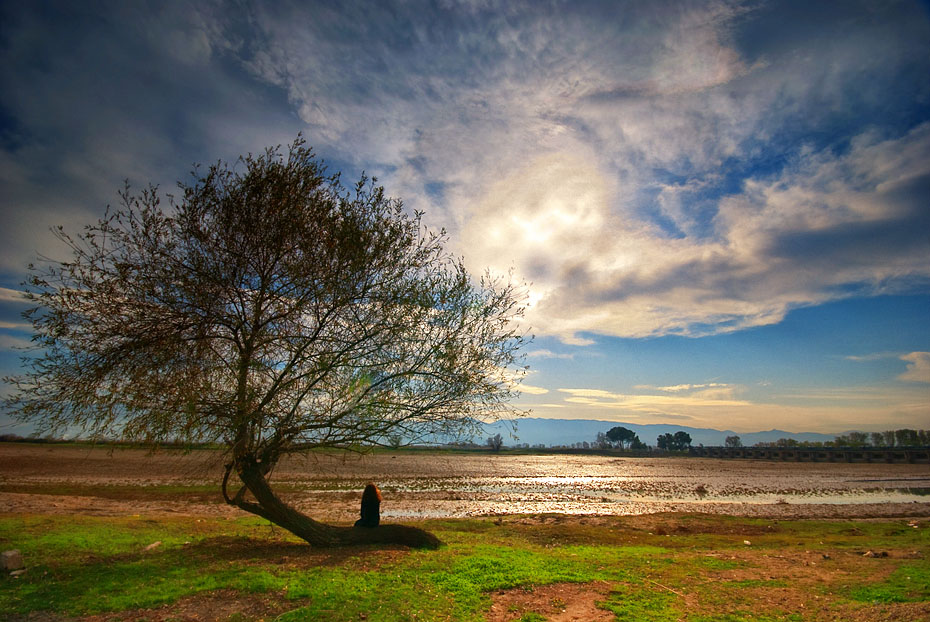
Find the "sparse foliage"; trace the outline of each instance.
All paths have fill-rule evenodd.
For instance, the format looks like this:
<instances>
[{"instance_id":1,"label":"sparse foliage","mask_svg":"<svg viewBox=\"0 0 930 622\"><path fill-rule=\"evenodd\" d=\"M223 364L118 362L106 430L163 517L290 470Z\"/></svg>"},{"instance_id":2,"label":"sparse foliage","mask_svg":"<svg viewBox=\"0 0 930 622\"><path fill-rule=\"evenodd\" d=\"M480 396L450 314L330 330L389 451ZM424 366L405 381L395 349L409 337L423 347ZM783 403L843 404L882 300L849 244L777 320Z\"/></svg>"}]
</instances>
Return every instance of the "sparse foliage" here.
<instances>
[{"instance_id":1,"label":"sparse foliage","mask_svg":"<svg viewBox=\"0 0 930 622\"><path fill-rule=\"evenodd\" d=\"M726 436L725 442L725 446L729 448L735 448L742 447L742 443L740 437L737 435Z\"/></svg>"},{"instance_id":2,"label":"sparse foliage","mask_svg":"<svg viewBox=\"0 0 930 622\"><path fill-rule=\"evenodd\" d=\"M37 267L27 286L38 357L24 360L29 372L10 380L18 389L5 404L20 417L51 433L77 427L92 434L154 443L177 439L223 443L229 453L223 492L228 502L289 529L315 545L358 541L358 534L312 521L277 498L266 479L282 455L315 447L355 448L393 443L397 435L409 440L476 430L479 421L515 414L508 401L517 394L514 368L523 338L511 322L522 312L520 291L513 284L489 277L476 280L443 247L445 234L426 231L418 214L410 214L364 176L350 191L328 174L300 138L283 153L279 148L243 158L233 167L220 163L195 176L166 210L155 187L133 196L128 188L121 193L122 205L76 236L58 228L58 236L71 248L71 260ZM382 529L363 530L366 538L398 541L408 536ZM227 492L233 476L242 483L235 492Z\"/></svg>"},{"instance_id":3,"label":"sparse foliage","mask_svg":"<svg viewBox=\"0 0 930 622\"><path fill-rule=\"evenodd\" d=\"M503 445L503 437L499 433L487 439L487 446L491 448L495 452L499 451Z\"/></svg>"}]
</instances>

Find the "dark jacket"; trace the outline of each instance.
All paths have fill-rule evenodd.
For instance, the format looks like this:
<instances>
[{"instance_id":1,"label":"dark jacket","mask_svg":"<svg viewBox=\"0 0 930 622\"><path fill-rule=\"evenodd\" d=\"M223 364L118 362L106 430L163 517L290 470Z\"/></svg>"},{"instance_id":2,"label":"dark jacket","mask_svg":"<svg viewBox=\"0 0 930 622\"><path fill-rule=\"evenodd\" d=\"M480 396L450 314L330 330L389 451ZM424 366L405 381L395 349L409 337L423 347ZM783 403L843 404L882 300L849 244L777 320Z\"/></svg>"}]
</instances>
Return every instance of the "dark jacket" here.
<instances>
[{"instance_id":1,"label":"dark jacket","mask_svg":"<svg viewBox=\"0 0 930 622\"><path fill-rule=\"evenodd\" d=\"M375 485L369 484L365 489L362 496L361 507L361 518L355 524L356 527L377 527L380 522L380 506L381 496Z\"/></svg>"}]
</instances>

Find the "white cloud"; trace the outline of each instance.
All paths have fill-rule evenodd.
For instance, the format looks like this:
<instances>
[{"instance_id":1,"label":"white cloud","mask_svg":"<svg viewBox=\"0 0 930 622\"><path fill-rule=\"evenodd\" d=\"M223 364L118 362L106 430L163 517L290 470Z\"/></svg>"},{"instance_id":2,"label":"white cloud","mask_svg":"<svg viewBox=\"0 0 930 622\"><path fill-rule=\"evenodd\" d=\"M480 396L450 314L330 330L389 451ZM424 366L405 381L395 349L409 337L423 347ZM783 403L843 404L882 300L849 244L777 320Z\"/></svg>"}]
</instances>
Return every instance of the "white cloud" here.
<instances>
[{"instance_id":1,"label":"white cloud","mask_svg":"<svg viewBox=\"0 0 930 622\"><path fill-rule=\"evenodd\" d=\"M930 174L930 128L897 126L888 105L919 100L922 82L902 80L902 72L926 75L926 22L911 18L908 5L871 13L868 20L818 16L818 35L810 38L787 22L758 42L738 38L765 4L709 0L697 3L661 2L595 5L512 3L479 12L461 4L288 6L257 4L248 11L234 12L221 5L168 9L151 16L132 6L82 28L60 26L41 47L28 34L47 30L38 13L11 29L8 58L42 57L47 72L24 71L17 62L2 63L12 113L29 132L42 127L42 134L19 150L3 150L4 215L28 203L30 209L8 228L2 268L19 271L36 249L46 253L52 245L37 233L53 223L80 224L104 204L124 177L170 183L192 161L234 156L290 137L301 126L319 152L375 174L413 209L425 208L430 225L446 226L472 270L514 268L532 284L532 307L526 319L536 333L584 346L597 334L631 337L713 334L779 322L790 309L846 296L905 290L914 280L930 276L930 262L921 232L930 227L923 203ZM87 66L111 77L95 91ZM826 127L840 138L829 145L808 136L823 136ZM59 181L48 190L38 170ZM228 70L233 59L250 74ZM115 38L108 24L124 25ZM838 5L829 11L860 11Z\"/></svg>"},{"instance_id":2,"label":"white cloud","mask_svg":"<svg viewBox=\"0 0 930 622\"><path fill-rule=\"evenodd\" d=\"M28 303L29 301L24 296L22 291L3 287L0 287L0 302Z\"/></svg>"},{"instance_id":3,"label":"white cloud","mask_svg":"<svg viewBox=\"0 0 930 622\"><path fill-rule=\"evenodd\" d=\"M554 155L541 158L492 187L464 228L463 239L473 261L504 269L508 261L532 284L535 300L527 319L537 332L574 340L583 332L630 337L670 334L700 335L776 323L792 308L822 303L853 292L861 295L899 291L916 279L930 277L930 260L921 231L930 226L922 198L930 176L930 126L924 125L898 139L881 140L872 135L861 135L844 157L823 152L804 155L795 167L772 181L747 181L743 193L722 198L709 236L671 237L647 222L620 218L610 207L618 193L595 166L569 156Z\"/></svg>"},{"instance_id":4,"label":"white cloud","mask_svg":"<svg viewBox=\"0 0 930 622\"><path fill-rule=\"evenodd\" d=\"M546 388L538 387L521 383L517 388L520 392L533 395L539 395L546 394L550 392L550 390Z\"/></svg>"},{"instance_id":5,"label":"white cloud","mask_svg":"<svg viewBox=\"0 0 930 622\"><path fill-rule=\"evenodd\" d=\"M526 356L529 358L554 359L563 359L570 360L574 359L574 354L568 353L557 353L547 349L538 349L527 352Z\"/></svg>"},{"instance_id":6,"label":"white cloud","mask_svg":"<svg viewBox=\"0 0 930 622\"><path fill-rule=\"evenodd\" d=\"M930 352L913 352L902 356L901 355L900 359L907 362L907 368L906 372L897 377L898 379L911 382L930 383Z\"/></svg>"},{"instance_id":7,"label":"white cloud","mask_svg":"<svg viewBox=\"0 0 930 622\"><path fill-rule=\"evenodd\" d=\"M930 276L927 252L907 232L920 230L923 185L930 172L930 131L925 127L886 139L868 129L843 150L782 143L780 138L844 106L851 90L880 93L888 68L905 62L920 32L881 46L883 28L899 26L896 15L850 31L797 40L786 31L787 49L774 40L749 57L734 38L751 10L737 3L711 0L697 4L655 3L620 8L609 3L589 10L515 3L486 14L453 5L425 6L399 13L384 6L316 8L311 19L300 5L272 10L259 5L249 18L257 31L249 47L236 47L221 30L201 25L183 35L198 59L208 51L203 42L238 53L252 75L285 91L315 146L352 164L366 167L413 208L426 208L428 223L446 227L472 270L513 268L533 285L527 322L535 331L579 346L593 343L591 333L629 337L713 334L779 322L791 308L832 300L854 286L860 295L905 288L912 278ZM761 152L789 161L786 170L757 170ZM735 190L724 175L736 166L744 183ZM863 85L863 71L874 80Z\"/></svg>"},{"instance_id":8,"label":"white cloud","mask_svg":"<svg viewBox=\"0 0 930 622\"><path fill-rule=\"evenodd\" d=\"M639 390L647 390L649 389L675 393L686 391L692 391L700 389L718 389L729 388L729 385L718 383L706 383L702 384L683 384L668 386L658 387L650 385L637 385L635 388Z\"/></svg>"},{"instance_id":9,"label":"white cloud","mask_svg":"<svg viewBox=\"0 0 930 622\"><path fill-rule=\"evenodd\" d=\"M897 353L891 352L878 352L864 355L850 355L842 358L855 362L868 362L893 358L897 358L901 355Z\"/></svg>"}]
</instances>

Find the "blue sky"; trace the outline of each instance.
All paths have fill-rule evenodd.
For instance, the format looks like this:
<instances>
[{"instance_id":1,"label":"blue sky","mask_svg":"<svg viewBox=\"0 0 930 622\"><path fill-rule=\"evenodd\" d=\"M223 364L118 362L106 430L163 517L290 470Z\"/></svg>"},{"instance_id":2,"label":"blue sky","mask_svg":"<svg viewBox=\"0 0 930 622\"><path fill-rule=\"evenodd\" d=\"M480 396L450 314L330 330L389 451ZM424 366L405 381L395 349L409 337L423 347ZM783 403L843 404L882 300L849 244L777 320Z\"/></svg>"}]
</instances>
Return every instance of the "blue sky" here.
<instances>
[{"instance_id":1,"label":"blue sky","mask_svg":"<svg viewBox=\"0 0 930 622\"><path fill-rule=\"evenodd\" d=\"M137 187L153 181L169 192L196 162L211 162L290 141L301 131L329 165L351 179L367 170L411 208L425 210L427 224L449 230L451 248L474 270L513 271L531 285L526 323L537 338L526 351L531 369L521 401L536 416L689 425L749 432L771 428L825 432L930 426L930 13L925 2L798 2L498 2L475 0L456 2L333 2L1 3L0 20L0 365L4 374L18 372L16 346L29 339L17 293L28 263L39 255L62 258L49 227L76 229L100 216L126 178Z\"/></svg>"}]
</instances>

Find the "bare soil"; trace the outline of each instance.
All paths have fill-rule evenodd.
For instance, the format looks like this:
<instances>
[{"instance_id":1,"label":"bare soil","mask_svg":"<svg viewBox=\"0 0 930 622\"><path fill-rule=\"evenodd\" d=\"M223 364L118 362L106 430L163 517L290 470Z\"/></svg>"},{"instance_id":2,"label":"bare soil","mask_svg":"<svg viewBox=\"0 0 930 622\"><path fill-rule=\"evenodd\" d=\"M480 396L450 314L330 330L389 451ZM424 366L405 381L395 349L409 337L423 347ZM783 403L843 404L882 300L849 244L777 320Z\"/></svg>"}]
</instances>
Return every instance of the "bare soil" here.
<instances>
[{"instance_id":1,"label":"bare soil","mask_svg":"<svg viewBox=\"0 0 930 622\"><path fill-rule=\"evenodd\" d=\"M601 583L580 584L560 583L526 589L501 590L492 596L493 603L490 611L486 617L488 622L510 622L518 619L530 612L540 614L549 622L612 622L615 616L609 611L597 608L596 603L605 599L609 591L609 585Z\"/></svg>"}]
</instances>

